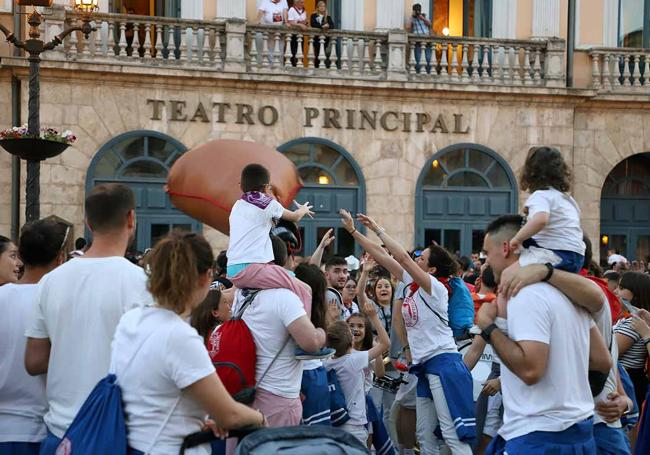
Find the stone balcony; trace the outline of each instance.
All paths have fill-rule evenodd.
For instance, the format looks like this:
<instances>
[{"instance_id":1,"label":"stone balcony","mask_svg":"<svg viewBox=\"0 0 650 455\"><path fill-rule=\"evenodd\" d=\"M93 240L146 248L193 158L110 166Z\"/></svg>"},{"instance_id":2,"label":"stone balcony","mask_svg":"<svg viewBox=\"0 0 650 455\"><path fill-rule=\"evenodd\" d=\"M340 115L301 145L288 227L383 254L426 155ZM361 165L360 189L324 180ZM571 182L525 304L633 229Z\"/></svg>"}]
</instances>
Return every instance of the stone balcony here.
<instances>
[{"instance_id":1,"label":"stone balcony","mask_svg":"<svg viewBox=\"0 0 650 455\"><path fill-rule=\"evenodd\" d=\"M592 76L591 87L601 93L630 94L641 94L650 95L650 50L646 49L616 48L594 48L589 51L592 65Z\"/></svg>"},{"instance_id":2,"label":"stone balcony","mask_svg":"<svg viewBox=\"0 0 650 455\"><path fill-rule=\"evenodd\" d=\"M519 93L566 93L565 41L555 38L544 40L516 40L411 35L399 30L379 32L329 31L310 29L304 32L279 27L250 25L241 20L190 20L158 17L99 13L94 15L95 31L86 39L79 33L69 34L62 46L43 55L44 64L76 70L136 74L151 74L269 81L276 80L345 86L400 87L418 89ZM650 51L641 49L616 49L596 48L588 51L591 58L589 94L631 94L644 96L650 93ZM49 39L59 33L65 25L79 22L80 16L73 11L60 9L45 19L44 34ZM27 65L18 58L3 58L4 65Z\"/></svg>"}]
</instances>

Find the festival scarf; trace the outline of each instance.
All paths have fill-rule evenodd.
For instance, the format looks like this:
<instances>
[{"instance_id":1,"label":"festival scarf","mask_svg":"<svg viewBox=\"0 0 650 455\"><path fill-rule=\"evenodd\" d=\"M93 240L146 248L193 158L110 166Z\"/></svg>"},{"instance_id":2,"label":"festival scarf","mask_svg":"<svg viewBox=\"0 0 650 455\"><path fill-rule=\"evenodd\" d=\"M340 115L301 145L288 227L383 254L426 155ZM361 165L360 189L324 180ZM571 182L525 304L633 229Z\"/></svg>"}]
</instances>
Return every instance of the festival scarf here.
<instances>
[{"instance_id":1,"label":"festival scarf","mask_svg":"<svg viewBox=\"0 0 650 455\"><path fill-rule=\"evenodd\" d=\"M243 193L240 199L253 205L263 210L267 208L274 199L266 194L256 191L251 191L249 192Z\"/></svg>"},{"instance_id":2,"label":"festival scarf","mask_svg":"<svg viewBox=\"0 0 650 455\"><path fill-rule=\"evenodd\" d=\"M581 269L579 273L582 276L596 283L604 293L606 297L610 307L612 319L612 324L614 324L621 319L630 316L624 310L618 297L609 290L606 280L588 274L587 269Z\"/></svg>"},{"instance_id":3,"label":"festival scarf","mask_svg":"<svg viewBox=\"0 0 650 455\"><path fill-rule=\"evenodd\" d=\"M438 281L444 285L448 292L449 296L451 296L452 292L451 286L449 284L449 278L447 277L436 277L434 276ZM409 288L411 292L411 295L415 294L418 290L420 287L418 283L414 281L410 284Z\"/></svg>"}]
</instances>

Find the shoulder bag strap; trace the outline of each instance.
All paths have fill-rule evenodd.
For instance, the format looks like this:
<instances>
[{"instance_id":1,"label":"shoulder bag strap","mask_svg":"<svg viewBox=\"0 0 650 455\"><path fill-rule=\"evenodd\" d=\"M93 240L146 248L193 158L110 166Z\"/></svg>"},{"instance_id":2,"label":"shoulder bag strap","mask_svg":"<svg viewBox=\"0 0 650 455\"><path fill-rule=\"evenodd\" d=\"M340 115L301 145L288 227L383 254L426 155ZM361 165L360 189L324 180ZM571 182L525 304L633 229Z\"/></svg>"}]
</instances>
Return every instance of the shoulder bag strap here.
<instances>
[{"instance_id":1,"label":"shoulder bag strap","mask_svg":"<svg viewBox=\"0 0 650 455\"><path fill-rule=\"evenodd\" d=\"M250 305L259 291L259 289L254 289L256 290L250 290L250 292L246 295L242 304L238 310L236 315L232 318L237 320L242 318L245 311Z\"/></svg>"},{"instance_id":2,"label":"shoulder bag strap","mask_svg":"<svg viewBox=\"0 0 650 455\"><path fill-rule=\"evenodd\" d=\"M270 369L277 359L281 353L287 345L291 337L292 336L288 336L281 347L277 352L271 362L265 370L261 376L255 387L256 390L259 385L260 385Z\"/></svg>"},{"instance_id":3,"label":"shoulder bag strap","mask_svg":"<svg viewBox=\"0 0 650 455\"><path fill-rule=\"evenodd\" d=\"M148 448L144 453L145 455L149 455L154 447L158 439L165 427L169 421L174 411L177 407L182 397L182 390L181 392L173 404L170 410L164 419L157 431L153 439Z\"/></svg>"},{"instance_id":4,"label":"shoulder bag strap","mask_svg":"<svg viewBox=\"0 0 650 455\"><path fill-rule=\"evenodd\" d=\"M415 291L415 294L420 297L421 300L427 308L431 310L440 320L444 324L448 326L449 325L449 321L443 317L428 304L424 298L420 295L418 291Z\"/></svg>"}]
</instances>

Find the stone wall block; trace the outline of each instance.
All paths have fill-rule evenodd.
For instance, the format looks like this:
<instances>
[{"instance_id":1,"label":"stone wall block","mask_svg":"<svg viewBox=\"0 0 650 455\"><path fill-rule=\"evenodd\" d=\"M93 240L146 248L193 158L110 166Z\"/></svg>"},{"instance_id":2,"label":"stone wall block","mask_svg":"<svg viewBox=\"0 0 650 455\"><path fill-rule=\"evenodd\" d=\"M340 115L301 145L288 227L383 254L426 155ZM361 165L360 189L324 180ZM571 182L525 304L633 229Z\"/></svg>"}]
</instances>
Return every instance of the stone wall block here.
<instances>
[{"instance_id":1,"label":"stone wall block","mask_svg":"<svg viewBox=\"0 0 650 455\"><path fill-rule=\"evenodd\" d=\"M245 55L244 46L245 48L245 43L246 21L239 19L229 19L226 23L226 56L224 64L224 70L227 72L246 72Z\"/></svg>"},{"instance_id":2,"label":"stone wall block","mask_svg":"<svg viewBox=\"0 0 650 455\"><path fill-rule=\"evenodd\" d=\"M550 38L547 42L547 52L544 64L545 84L546 87L553 87L562 88L566 86L565 76L565 66L564 62L565 46L565 42L563 39L555 38Z\"/></svg>"}]
</instances>

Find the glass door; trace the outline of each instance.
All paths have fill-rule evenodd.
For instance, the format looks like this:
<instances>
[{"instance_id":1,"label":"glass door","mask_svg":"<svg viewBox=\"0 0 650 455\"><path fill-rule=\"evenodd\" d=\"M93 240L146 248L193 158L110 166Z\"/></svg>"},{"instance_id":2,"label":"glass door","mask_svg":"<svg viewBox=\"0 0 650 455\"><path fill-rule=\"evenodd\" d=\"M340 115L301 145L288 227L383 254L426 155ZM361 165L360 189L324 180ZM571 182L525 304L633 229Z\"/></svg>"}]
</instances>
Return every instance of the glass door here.
<instances>
[{"instance_id":1,"label":"glass door","mask_svg":"<svg viewBox=\"0 0 650 455\"><path fill-rule=\"evenodd\" d=\"M137 250L143 251L147 248L152 248L162 238L174 230L186 232L198 231L200 227L197 222L187 217L181 216L177 217L155 216L149 216L145 215L138 218L135 243Z\"/></svg>"},{"instance_id":2,"label":"glass door","mask_svg":"<svg viewBox=\"0 0 650 455\"><path fill-rule=\"evenodd\" d=\"M335 240L326 249L323 255L323 259L335 255L345 257L352 255L357 255L361 252L353 238L341 225L340 220L319 220L315 222L299 226L302 238L302 249L295 254L302 256L310 256L315 250L318 245L329 229L334 229Z\"/></svg>"}]
</instances>

